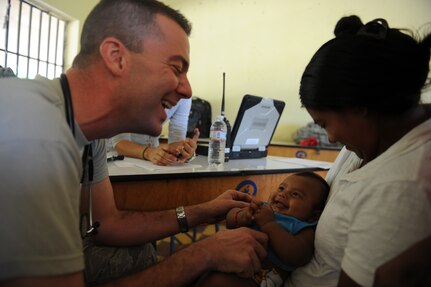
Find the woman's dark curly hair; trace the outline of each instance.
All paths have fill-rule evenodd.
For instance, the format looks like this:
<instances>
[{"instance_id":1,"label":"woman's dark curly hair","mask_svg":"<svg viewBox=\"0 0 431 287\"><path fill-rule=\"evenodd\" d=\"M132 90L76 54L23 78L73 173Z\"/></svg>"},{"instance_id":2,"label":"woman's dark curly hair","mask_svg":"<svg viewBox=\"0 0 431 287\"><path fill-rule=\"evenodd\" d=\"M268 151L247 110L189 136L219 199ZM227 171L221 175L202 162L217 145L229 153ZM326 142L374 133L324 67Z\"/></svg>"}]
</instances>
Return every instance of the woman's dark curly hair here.
<instances>
[{"instance_id":1,"label":"woman's dark curly hair","mask_svg":"<svg viewBox=\"0 0 431 287\"><path fill-rule=\"evenodd\" d=\"M315 54L306 68L301 79L300 98L303 107L321 110L337 110L349 107L365 107L380 113L397 113L405 111L419 104L422 89L426 82L429 70L431 39L431 34L427 35L423 40L419 41L397 29L389 28L385 19L376 19L364 25L358 16L341 17L336 26L334 32L336 37L323 45Z\"/></svg>"}]
</instances>

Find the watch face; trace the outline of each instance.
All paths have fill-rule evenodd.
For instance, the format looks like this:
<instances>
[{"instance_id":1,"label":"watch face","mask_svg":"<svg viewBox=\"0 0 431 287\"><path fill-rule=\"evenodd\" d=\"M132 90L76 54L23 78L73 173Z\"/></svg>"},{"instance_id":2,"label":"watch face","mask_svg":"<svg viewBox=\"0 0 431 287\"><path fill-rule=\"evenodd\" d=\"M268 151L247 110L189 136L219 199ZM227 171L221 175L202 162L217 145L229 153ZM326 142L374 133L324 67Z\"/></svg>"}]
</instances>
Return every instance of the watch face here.
<instances>
[{"instance_id":1,"label":"watch face","mask_svg":"<svg viewBox=\"0 0 431 287\"><path fill-rule=\"evenodd\" d=\"M184 218L186 217L184 208L177 208L177 210L176 210L178 218Z\"/></svg>"},{"instance_id":2,"label":"watch face","mask_svg":"<svg viewBox=\"0 0 431 287\"><path fill-rule=\"evenodd\" d=\"M184 233L185 232L187 232L189 228L188 227L185 210L186 209L182 206L180 206L176 208L176 211L177 219L180 229L180 231Z\"/></svg>"}]
</instances>

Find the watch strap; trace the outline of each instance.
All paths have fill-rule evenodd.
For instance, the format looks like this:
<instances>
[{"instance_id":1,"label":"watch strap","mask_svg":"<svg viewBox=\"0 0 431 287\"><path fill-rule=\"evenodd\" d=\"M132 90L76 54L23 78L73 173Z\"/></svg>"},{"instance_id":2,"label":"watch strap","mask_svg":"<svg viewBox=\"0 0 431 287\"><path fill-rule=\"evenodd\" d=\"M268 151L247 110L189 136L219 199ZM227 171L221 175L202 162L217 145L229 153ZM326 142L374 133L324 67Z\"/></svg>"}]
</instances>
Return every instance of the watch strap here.
<instances>
[{"instance_id":1,"label":"watch strap","mask_svg":"<svg viewBox=\"0 0 431 287\"><path fill-rule=\"evenodd\" d=\"M176 215L178 223L180 228L180 232L184 233L187 232L188 232L189 228L188 226L187 219L184 206L180 206L176 208Z\"/></svg>"}]
</instances>

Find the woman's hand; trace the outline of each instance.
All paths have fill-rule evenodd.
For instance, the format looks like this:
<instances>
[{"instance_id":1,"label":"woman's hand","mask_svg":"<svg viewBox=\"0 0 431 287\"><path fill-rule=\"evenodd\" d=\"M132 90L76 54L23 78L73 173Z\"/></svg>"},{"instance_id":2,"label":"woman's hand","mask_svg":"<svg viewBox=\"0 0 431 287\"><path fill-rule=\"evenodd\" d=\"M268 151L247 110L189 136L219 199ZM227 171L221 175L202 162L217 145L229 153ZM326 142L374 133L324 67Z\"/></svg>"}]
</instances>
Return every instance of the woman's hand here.
<instances>
[{"instance_id":1,"label":"woman's hand","mask_svg":"<svg viewBox=\"0 0 431 287\"><path fill-rule=\"evenodd\" d=\"M194 131L194 134L192 138L187 138L183 141L172 143L168 145L167 149L170 153L176 157L176 164L178 164L186 162L190 160L195 156L195 152L197 148L197 142L200 134L199 129L196 128Z\"/></svg>"},{"instance_id":2,"label":"woman's hand","mask_svg":"<svg viewBox=\"0 0 431 287\"><path fill-rule=\"evenodd\" d=\"M174 143L161 145L156 148L149 147L144 154L144 159L148 160L157 165L170 166L184 163L186 162L195 156L195 151L197 147L197 142L200 134L199 129L195 129L195 132L193 138L187 138L183 141L179 141Z\"/></svg>"}]
</instances>

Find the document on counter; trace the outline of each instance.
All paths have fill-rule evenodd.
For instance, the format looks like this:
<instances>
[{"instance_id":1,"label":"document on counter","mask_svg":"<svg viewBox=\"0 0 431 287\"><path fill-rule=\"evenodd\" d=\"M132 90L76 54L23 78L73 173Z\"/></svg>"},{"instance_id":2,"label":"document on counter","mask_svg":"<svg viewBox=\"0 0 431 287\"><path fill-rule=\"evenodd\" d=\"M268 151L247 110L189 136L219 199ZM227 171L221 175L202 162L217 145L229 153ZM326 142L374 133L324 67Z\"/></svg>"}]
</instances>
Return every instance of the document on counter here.
<instances>
[{"instance_id":1,"label":"document on counter","mask_svg":"<svg viewBox=\"0 0 431 287\"><path fill-rule=\"evenodd\" d=\"M180 170L196 168L198 168L202 167L201 165L186 163L181 164L172 166L162 166L156 165L149 161L138 159L127 157L125 157L124 160L120 161L115 161L114 164L118 167L138 167L146 169L150 171L163 170L167 171Z\"/></svg>"},{"instance_id":2,"label":"document on counter","mask_svg":"<svg viewBox=\"0 0 431 287\"><path fill-rule=\"evenodd\" d=\"M332 167L333 163L331 162L320 161L304 159L300 158L290 158L286 157L286 158L277 157L275 160L273 157L273 160L279 161L287 163L296 164L307 167L312 167L325 169L329 169Z\"/></svg>"}]
</instances>

